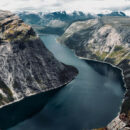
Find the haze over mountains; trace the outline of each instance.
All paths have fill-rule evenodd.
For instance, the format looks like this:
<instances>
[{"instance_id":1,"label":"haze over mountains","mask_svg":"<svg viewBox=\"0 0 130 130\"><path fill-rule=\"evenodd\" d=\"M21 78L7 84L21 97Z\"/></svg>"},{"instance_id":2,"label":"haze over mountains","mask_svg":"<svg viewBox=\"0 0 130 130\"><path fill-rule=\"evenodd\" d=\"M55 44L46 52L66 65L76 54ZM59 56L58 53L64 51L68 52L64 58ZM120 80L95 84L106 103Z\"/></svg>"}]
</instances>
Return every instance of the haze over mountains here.
<instances>
[{"instance_id":1,"label":"haze over mountains","mask_svg":"<svg viewBox=\"0 0 130 130\"><path fill-rule=\"evenodd\" d=\"M36 31L41 34L45 33L49 34L49 33L53 34L57 34L59 35L63 34L66 29L74 22L78 21L82 21L92 19L99 17L106 16L125 16L127 15L123 12L113 12L105 14L100 14L102 13L95 15L96 14L87 13L87 14L83 12L79 11L75 11L71 13L67 13L66 11L53 12L49 13L40 12L36 13L24 11L25 12L19 12L17 13L23 21L24 21L28 24L31 24Z\"/></svg>"},{"instance_id":2,"label":"haze over mountains","mask_svg":"<svg viewBox=\"0 0 130 130\"><path fill-rule=\"evenodd\" d=\"M114 11L122 11L126 13L128 15L130 15L130 0L120 0L116 1L110 0L59 0L26 0L26 4L25 5L25 0L8 0L10 1L1 0L0 7L0 9L14 11L14 12L19 11L24 11L43 12L47 12L64 11L70 12L77 11L81 11L85 13L92 13L96 14L101 13L106 13Z\"/></svg>"}]
</instances>

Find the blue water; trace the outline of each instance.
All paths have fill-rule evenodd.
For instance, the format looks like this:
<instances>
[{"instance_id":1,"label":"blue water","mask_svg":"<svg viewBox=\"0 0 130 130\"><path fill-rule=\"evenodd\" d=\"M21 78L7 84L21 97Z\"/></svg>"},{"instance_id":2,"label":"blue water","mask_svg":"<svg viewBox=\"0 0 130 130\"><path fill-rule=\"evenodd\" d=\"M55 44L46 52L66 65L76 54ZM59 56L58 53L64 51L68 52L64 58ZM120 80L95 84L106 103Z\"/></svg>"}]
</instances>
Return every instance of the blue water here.
<instances>
[{"instance_id":1,"label":"blue water","mask_svg":"<svg viewBox=\"0 0 130 130\"><path fill-rule=\"evenodd\" d=\"M119 112L124 93L123 86L121 79L121 76L117 70L109 65L97 63L98 62L93 62L81 60L76 57L72 51L65 46L60 44L56 40L57 36L53 35L42 35L41 38L44 42L46 46L54 55L58 60L66 64L75 66L79 71L79 75L70 83L58 91L47 103L39 113L35 115L31 118L23 122L18 124L9 130L81 130L85 128L88 129L100 127L107 125Z\"/></svg>"}]
</instances>

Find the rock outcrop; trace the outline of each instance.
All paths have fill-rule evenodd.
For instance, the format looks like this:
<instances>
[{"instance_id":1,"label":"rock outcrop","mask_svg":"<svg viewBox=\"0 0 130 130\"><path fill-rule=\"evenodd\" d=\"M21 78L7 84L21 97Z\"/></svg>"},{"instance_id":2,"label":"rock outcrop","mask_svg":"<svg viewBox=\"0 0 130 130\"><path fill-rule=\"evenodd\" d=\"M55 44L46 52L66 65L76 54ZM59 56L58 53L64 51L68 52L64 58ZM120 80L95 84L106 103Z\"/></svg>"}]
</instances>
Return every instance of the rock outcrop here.
<instances>
[{"instance_id":1,"label":"rock outcrop","mask_svg":"<svg viewBox=\"0 0 130 130\"><path fill-rule=\"evenodd\" d=\"M126 115L125 116L125 120L117 118L121 121L128 125L130 125L130 115L129 117L130 109L130 23L130 18L126 17L121 17L103 16L105 17L100 17L97 19L90 20L86 21L76 22L71 25L59 39L61 43L65 44L70 48L74 50L77 56L90 59L106 62L116 66L120 69L122 70L123 77L125 82L126 92L123 103L122 105L120 114ZM109 126L111 129L110 125L112 125L112 122ZM116 117L115 122L117 119Z\"/></svg>"},{"instance_id":2,"label":"rock outcrop","mask_svg":"<svg viewBox=\"0 0 130 130\"><path fill-rule=\"evenodd\" d=\"M8 104L19 100L32 95L43 92L58 88L68 83L72 80L74 79L78 72L74 67L66 65L62 63L61 63L56 59L55 58L52 53L47 50L43 43L35 33L31 27L26 24L17 16L7 11L0 11L0 106L3 106Z\"/></svg>"}]
</instances>

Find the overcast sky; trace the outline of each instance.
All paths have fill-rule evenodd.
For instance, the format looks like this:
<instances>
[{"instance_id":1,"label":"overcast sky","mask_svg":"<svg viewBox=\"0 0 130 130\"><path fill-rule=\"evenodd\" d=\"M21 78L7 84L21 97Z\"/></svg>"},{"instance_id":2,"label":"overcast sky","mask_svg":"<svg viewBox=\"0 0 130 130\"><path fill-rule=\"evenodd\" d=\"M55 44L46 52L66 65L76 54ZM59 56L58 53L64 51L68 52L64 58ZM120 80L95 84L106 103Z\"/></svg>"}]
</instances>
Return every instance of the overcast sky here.
<instances>
[{"instance_id":1,"label":"overcast sky","mask_svg":"<svg viewBox=\"0 0 130 130\"><path fill-rule=\"evenodd\" d=\"M37 11L49 12L54 11L64 11L62 10L71 11L75 11L73 10L88 12L95 13L99 13L109 11L123 11L127 13L128 14L130 14L130 0L0 0L0 9L14 11L30 10Z\"/></svg>"}]
</instances>

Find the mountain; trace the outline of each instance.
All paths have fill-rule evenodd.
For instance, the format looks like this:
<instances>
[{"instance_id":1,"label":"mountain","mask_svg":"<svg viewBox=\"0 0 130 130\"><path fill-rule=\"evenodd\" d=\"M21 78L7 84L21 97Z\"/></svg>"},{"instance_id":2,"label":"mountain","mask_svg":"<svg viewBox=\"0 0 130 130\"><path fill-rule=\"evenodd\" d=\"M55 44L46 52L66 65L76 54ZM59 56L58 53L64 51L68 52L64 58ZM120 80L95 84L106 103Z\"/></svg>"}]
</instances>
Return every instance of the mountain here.
<instances>
[{"instance_id":1,"label":"mountain","mask_svg":"<svg viewBox=\"0 0 130 130\"><path fill-rule=\"evenodd\" d=\"M26 24L17 16L7 11L0 11L0 106L3 106L13 102L15 102L24 98L33 95L61 87L69 82L74 79L78 72L74 67L66 65L60 62L54 57L52 53L48 51L44 44L36 34L33 30L32 27Z\"/></svg>"},{"instance_id":2,"label":"mountain","mask_svg":"<svg viewBox=\"0 0 130 130\"><path fill-rule=\"evenodd\" d=\"M36 13L26 12L18 12L18 14L22 20L23 20L28 23L40 25L47 25L49 21L54 20L58 20L62 21L71 22L79 20L83 20L87 18L87 19L94 18L94 16L90 14L86 14L82 12L78 11L80 12L76 11L71 13L64 12L66 11L63 11L59 12L46 13L40 12Z\"/></svg>"},{"instance_id":3,"label":"mountain","mask_svg":"<svg viewBox=\"0 0 130 130\"><path fill-rule=\"evenodd\" d=\"M113 12L105 14L94 14L86 13L79 11L75 11L71 13L68 13L64 11L60 11L62 12L56 12L46 13L40 12L36 13L24 12L18 12L18 14L23 21L25 21L25 23L30 24L38 33L43 34L53 34L62 35L67 28L74 22L78 21L82 21L97 18L95 17L110 16L126 16L125 13L121 12Z\"/></svg>"},{"instance_id":4,"label":"mountain","mask_svg":"<svg viewBox=\"0 0 130 130\"><path fill-rule=\"evenodd\" d=\"M130 23L130 19L129 17L115 16L103 16L98 18L90 20L85 21L81 21L75 22L68 27L65 32L59 39L61 43L66 45L70 48L75 51L75 54L81 58L86 59L86 58L103 62L108 63L117 67L122 70L123 77L125 84L126 89L127 89L123 103L121 108L120 115L111 122L108 126L109 129L112 130L112 126L114 126L114 122L118 123L116 124L119 129L118 124L122 123L120 127L124 127L123 121L124 122L129 125L130 123ZM127 118L123 118L123 114L125 117Z\"/></svg>"},{"instance_id":5,"label":"mountain","mask_svg":"<svg viewBox=\"0 0 130 130\"><path fill-rule=\"evenodd\" d=\"M85 57L93 59L99 59L97 60L107 61L111 63L116 65L120 63L123 59L129 59L130 57L130 39L129 35L130 31L129 32L130 26L129 27L130 18L124 17L120 17L116 16L116 17L109 16L105 16L100 18L86 21L82 21L73 23L65 32L61 37L61 42L66 44L66 45L72 49L74 49L77 55L81 57Z\"/></svg>"},{"instance_id":6,"label":"mountain","mask_svg":"<svg viewBox=\"0 0 130 130\"><path fill-rule=\"evenodd\" d=\"M125 16L127 15L123 12L110 12L112 13L103 14L99 14L97 15L101 17L104 16Z\"/></svg>"},{"instance_id":7,"label":"mountain","mask_svg":"<svg viewBox=\"0 0 130 130\"><path fill-rule=\"evenodd\" d=\"M64 11L63 12L59 12L45 13L40 12L38 13L21 12L18 13L18 14L22 20L29 24L31 24L36 31L41 34L45 33L50 34L56 34L60 35L63 34L66 29L69 25L75 21L91 19L95 17L94 16L90 14L83 14L85 13L78 11L80 12L74 12L69 14Z\"/></svg>"}]
</instances>

